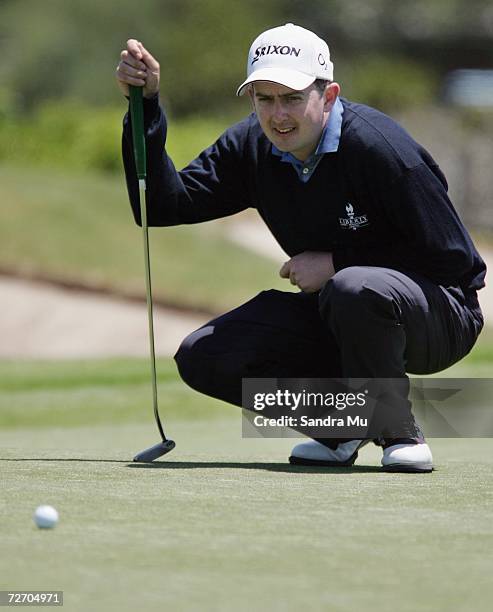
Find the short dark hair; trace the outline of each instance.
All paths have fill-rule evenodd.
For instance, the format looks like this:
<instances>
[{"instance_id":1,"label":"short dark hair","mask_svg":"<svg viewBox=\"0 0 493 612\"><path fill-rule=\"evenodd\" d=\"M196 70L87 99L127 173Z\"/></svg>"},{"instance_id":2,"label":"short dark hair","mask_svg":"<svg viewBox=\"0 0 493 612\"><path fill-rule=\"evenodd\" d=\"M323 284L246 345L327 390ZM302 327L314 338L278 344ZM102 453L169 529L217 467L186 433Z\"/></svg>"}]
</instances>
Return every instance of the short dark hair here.
<instances>
[{"instance_id":1,"label":"short dark hair","mask_svg":"<svg viewBox=\"0 0 493 612\"><path fill-rule=\"evenodd\" d=\"M328 85L332 83L332 81L330 80L323 79L319 78L314 81L314 84L318 90L320 94L323 94L327 86Z\"/></svg>"}]
</instances>

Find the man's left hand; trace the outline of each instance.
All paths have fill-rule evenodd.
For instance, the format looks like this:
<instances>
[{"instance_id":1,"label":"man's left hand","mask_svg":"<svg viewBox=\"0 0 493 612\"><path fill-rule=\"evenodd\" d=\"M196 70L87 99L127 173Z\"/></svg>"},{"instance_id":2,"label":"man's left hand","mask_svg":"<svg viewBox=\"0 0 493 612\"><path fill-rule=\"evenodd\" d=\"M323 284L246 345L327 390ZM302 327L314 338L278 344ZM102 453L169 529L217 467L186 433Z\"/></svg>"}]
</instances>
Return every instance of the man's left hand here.
<instances>
[{"instance_id":1,"label":"man's left hand","mask_svg":"<svg viewBox=\"0 0 493 612\"><path fill-rule=\"evenodd\" d=\"M330 252L320 252L306 251L293 257L282 266L279 273L282 278L289 278L291 283L299 287L303 292L312 293L319 291L325 284L335 273L332 255Z\"/></svg>"}]
</instances>

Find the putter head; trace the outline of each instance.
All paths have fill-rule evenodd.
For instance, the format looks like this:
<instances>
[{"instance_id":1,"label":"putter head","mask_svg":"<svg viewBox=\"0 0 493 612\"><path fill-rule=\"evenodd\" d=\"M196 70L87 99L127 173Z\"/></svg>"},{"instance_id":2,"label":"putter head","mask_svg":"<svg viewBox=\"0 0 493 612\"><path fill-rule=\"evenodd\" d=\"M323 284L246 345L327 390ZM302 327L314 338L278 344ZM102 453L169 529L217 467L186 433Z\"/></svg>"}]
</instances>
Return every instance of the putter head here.
<instances>
[{"instance_id":1,"label":"putter head","mask_svg":"<svg viewBox=\"0 0 493 612\"><path fill-rule=\"evenodd\" d=\"M174 440L165 440L139 453L134 457L133 462L151 462L161 456L170 452L176 446Z\"/></svg>"}]
</instances>

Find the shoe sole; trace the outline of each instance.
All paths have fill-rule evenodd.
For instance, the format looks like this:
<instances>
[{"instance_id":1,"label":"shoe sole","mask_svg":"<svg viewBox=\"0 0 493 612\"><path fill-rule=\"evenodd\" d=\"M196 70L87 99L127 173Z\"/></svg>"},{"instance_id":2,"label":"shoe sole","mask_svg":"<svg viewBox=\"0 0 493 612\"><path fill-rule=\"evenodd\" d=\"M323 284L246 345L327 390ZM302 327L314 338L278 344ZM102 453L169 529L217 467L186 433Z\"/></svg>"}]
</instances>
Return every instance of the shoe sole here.
<instances>
[{"instance_id":1,"label":"shoe sole","mask_svg":"<svg viewBox=\"0 0 493 612\"><path fill-rule=\"evenodd\" d=\"M382 470L388 472L416 473L431 473L434 469L432 465L426 465L421 467L403 464L391 464L386 466L382 466Z\"/></svg>"},{"instance_id":2,"label":"shoe sole","mask_svg":"<svg viewBox=\"0 0 493 612\"><path fill-rule=\"evenodd\" d=\"M355 451L347 460L343 462L318 460L303 458L292 456L289 457L289 463L292 465L315 466L322 467L351 467L354 463L358 456L358 451Z\"/></svg>"}]
</instances>

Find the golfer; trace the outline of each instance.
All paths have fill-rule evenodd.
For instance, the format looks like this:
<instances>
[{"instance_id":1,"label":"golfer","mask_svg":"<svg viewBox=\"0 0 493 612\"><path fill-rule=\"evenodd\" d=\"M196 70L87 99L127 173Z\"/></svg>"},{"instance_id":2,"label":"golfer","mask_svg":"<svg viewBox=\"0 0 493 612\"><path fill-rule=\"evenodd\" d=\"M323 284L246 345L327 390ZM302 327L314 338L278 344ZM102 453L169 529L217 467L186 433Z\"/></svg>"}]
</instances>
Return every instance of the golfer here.
<instances>
[{"instance_id":1,"label":"golfer","mask_svg":"<svg viewBox=\"0 0 493 612\"><path fill-rule=\"evenodd\" d=\"M184 339L175 357L182 380L198 391L236 405L242 404L242 379L251 377L320 378L387 378L407 381L406 373L427 374L441 371L463 358L471 350L484 324L476 293L484 286L485 266L448 197L446 179L431 155L392 119L375 109L341 98L327 44L314 33L291 23L262 32L249 48L246 79L238 88L237 95L249 95L254 113L230 128L183 170L177 171L165 150L167 121L159 102L160 65L139 40L129 40L117 68L117 81L123 93L128 96L128 85L143 86L147 157L147 201L149 226L165 226L203 222L255 208L289 258L280 269L280 276L299 288L299 292L266 290L237 308L213 320ZM385 434L375 441L383 447L382 466L387 470L426 472L433 469L432 454L413 418L384 427ZM289 461L300 464L336 466L352 465L367 439L311 439L294 447ZM128 190L135 221L140 224L139 193L133 154L129 114L124 119L123 156Z\"/></svg>"}]
</instances>

